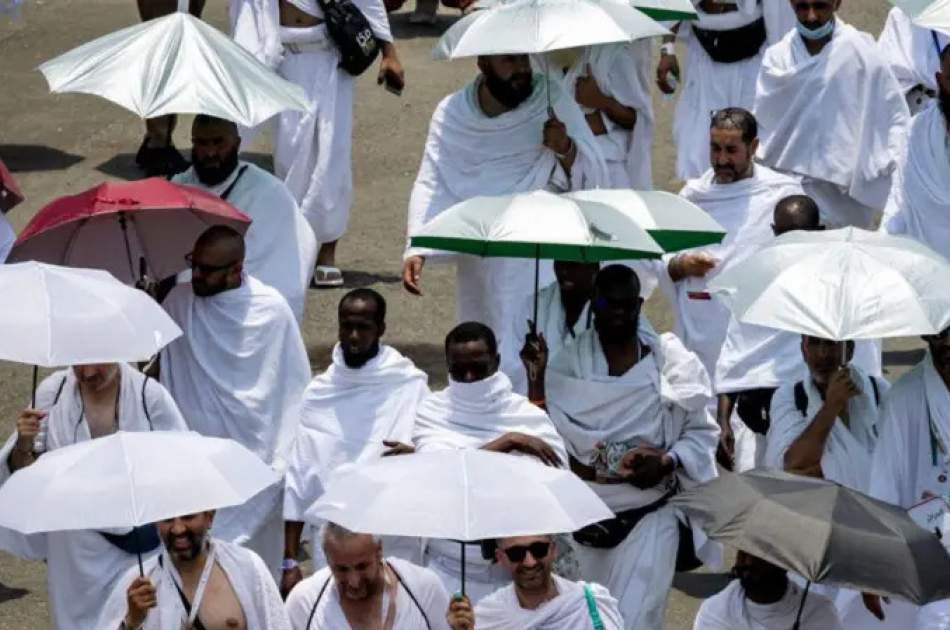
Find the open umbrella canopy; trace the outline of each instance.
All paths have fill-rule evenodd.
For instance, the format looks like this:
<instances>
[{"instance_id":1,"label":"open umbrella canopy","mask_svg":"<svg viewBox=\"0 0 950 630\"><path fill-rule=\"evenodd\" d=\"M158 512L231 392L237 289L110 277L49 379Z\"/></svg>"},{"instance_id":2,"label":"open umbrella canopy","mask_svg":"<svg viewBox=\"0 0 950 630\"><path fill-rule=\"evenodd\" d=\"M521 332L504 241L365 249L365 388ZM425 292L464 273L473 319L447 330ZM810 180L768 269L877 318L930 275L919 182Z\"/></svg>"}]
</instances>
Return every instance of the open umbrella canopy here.
<instances>
[{"instance_id":1,"label":"open umbrella canopy","mask_svg":"<svg viewBox=\"0 0 950 630\"><path fill-rule=\"evenodd\" d=\"M939 254L913 239L848 227L829 231L794 231L781 236L755 254L723 271L710 284L710 290L724 301L739 321L833 340L864 339L935 334L950 326L950 264Z\"/></svg>"},{"instance_id":2,"label":"open umbrella canopy","mask_svg":"<svg viewBox=\"0 0 950 630\"><path fill-rule=\"evenodd\" d=\"M596 216L607 211L620 212L643 229L668 253L721 242L727 232L712 217L698 206L680 196L663 191L637 191L625 189L595 189L568 193L563 196L578 203Z\"/></svg>"},{"instance_id":3,"label":"open umbrella canopy","mask_svg":"<svg viewBox=\"0 0 950 630\"><path fill-rule=\"evenodd\" d=\"M106 182L81 193L58 198L39 211L21 232L10 254L9 261L33 260L67 266L96 268L108 271L124 282L131 283L139 279L141 258L152 278L160 279L174 274L186 268L184 256L191 251L198 236L211 225L225 224L245 234L251 219L217 196L196 188L172 183L159 177L131 182Z\"/></svg>"},{"instance_id":4,"label":"open umbrella canopy","mask_svg":"<svg viewBox=\"0 0 950 630\"><path fill-rule=\"evenodd\" d=\"M492 3L489 8L473 12L456 22L440 39L433 51L433 57L437 59L452 59L482 55L511 54L532 54L567 48L628 41L671 34L667 29L624 0L513 0L506 2Z\"/></svg>"},{"instance_id":5,"label":"open umbrella canopy","mask_svg":"<svg viewBox=\"0 0 950 630\"><path fill-rule=\"evenodd\" d=\"M938 31L950 36L950 0L890 0L891 4L899 8L909 15L912 21L919 26Z\"/></svg>"},{"instance_id":6,"label":"open umbrella canopy","mask_svg":"<svg viewBox=\"0 0 950 630\"><path fill-rule=\"evenodd\" d=\"M126 286L105 271L61 267L33 262L0 265L0 355L0 359L47 367L146 360L183 333L180 329L154 300L142 291Z\"/></svg>"},{"instance_id":7,"label":"open umbrella canopy","mask_svg":"<svg viewBox=\"0 0 950 630\"><path fill-rule=\"evenodd\" d=\"M14 473L0 488L0 525L26 534L52 531L135 527L178 516L242 504L267 487L279 481L279 476L257 456L236 441L202 436L193 432L121 432L65 447L44 454L37 462ZM35 507L23 509L24 504Z\"/></svg>"},{"instance_id":8,"label":"open umbrella canopy","mask_svg":"<svg viewBox=\"0 0 950 630\"><path fill-rule=\"evenodd\" d=\"M668 21L691 20L697 19L697 14L694 6L691 0L633 0L632 5L653 19L660 21Z\"/></svg>"},{"instance_id":9,"label":"open umbrella canopy","mask_svg":"<svg viewBox=\"0 0 950 630\"><path fill-rule=\"evenodd\" d=\"M887 596L895 596L920 605L950 597L950 556L935 535L915 524L903 510L828 481L768 470L754 470L742 474L724 473L718 478L674 497L671 503L684 509L691 520L702 528L710 538L755 555L817 583L836 585Z\"/></svg>"},{"instance_id":10,"label":"open umbrella canopy","mask_svg":"<svg viewBox=\"0 0 950 630\"><path fill-rule=\"evenodd\" d=\"M353 531L382 535L411 536L469 541L511 536L572 532L591 523L613 517L612 512L588 486L569 470L541 465L532 458L472 449L454 449L444 451L383 458L375 462L341 469L328 483L327 491L307 512L308 519L332 521Z\"/></svg>"},{"instance_id":11,"label":"open umbrella canopy","mask_svg":"<svg viewBox=\"0 0 950 630\"><path fill-rule=\"evenodd\" d=\"M625 214L608 208L590 208L564 197L543 191L511 195L476 197L457 204L440 214L410 238L412 246L439 249L488 257L533 258L587 262L641 258L657 258L664 252L650 235Z\"/></svg>"},{"instance_id":12,"label":"open umbrella canopy","mask_svg":"<svg viewBox=\"0 0 950 630\"><path fill-rule=\"evenodd\" d=\"M203 113L250 127L260 124L279 112L290 109L305 111L311 106L303 89L283 79L215 28L184 12L177 12L164 17L147 21L98 38L39 66L53 92L78 92L96 95L114 102L144 118L177 113Z\"/></svg>"}]
</instances>

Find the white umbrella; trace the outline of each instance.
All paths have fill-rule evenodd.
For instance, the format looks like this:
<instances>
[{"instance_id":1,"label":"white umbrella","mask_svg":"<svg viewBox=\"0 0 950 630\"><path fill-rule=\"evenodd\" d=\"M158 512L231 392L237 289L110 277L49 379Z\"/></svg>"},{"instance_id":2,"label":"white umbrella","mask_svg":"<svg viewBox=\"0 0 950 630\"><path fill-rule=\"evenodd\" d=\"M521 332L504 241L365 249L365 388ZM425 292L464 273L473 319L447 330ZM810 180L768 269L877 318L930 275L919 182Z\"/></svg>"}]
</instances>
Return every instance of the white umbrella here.
<instances>
[{"instance_id":1,"label":"white umbrella","mask_svg":"<svg viewBox=\"0 0 950 630\"><path fill-rule=\"evenodd\" d=\"M97 95L117 103L144 118L151 118L174 113L203 113L250 127L260 124L280 111L291 109L306 111L311 104L300 87L283 79L218 30L184 12L176 13L123 29L96 39L39 66L53 92L78 92Z\"/></svg>"},{"instance_id":2,"label":"white umbrella","mask_svg":"<svg viewBox=\"0 0 950 630\"><path fill-rule=\"evenodd\" d=\"M939 333L950 324L950 264L940 255L914 240L849 227L825 232L794 231L783 235L750 257L722 271L710 284L710 291L720 296L740 321L832 340L869 339Z\"/></svg>"},{"instance_id":3,"label":"white umbrella","mask_svg":"<svg viewBox=\"0 0 950 630\"><path fill-rule=\"evenodd\" d=\"M173 517L242 504L264 489L279 481L279 475L254 454L236 441L202 436L193 432L119 432L108 436L60 448L46 453L33 464L16 472L0 488L0 525L26 534L51 531L137 527ZM35 507L23 509L24 504Z\"/></svg>"},{"instance_id":4,"label":"white umbrella","mask_svg":"<svg viewBox=\"0 0 950 630\"><path fill-rule=\"evenodd\" d=\"M490 8L467 15L454 24L441 38L433 51L433 58L441 59L503 54L532 54L568 48L627 41L671 34L668 30L629 3L621 0L513 0L491 4Z\"/></svg>"},{"instance_id":5,"label":"white umbrella","mask_svg":"<svg viewBox=\"0 0 950 630\"><path fill-rule=\"evenodd\" d=\"M410 536L468 541L512 536L570 532L613 516L612 512L588 486L569 470L541 465L536 459L473 449L454 449L443 451L383 458L369 464L348 467L330 478L325 494L305 513L309 519L331 521L354 531L383 535Z\"/></svg>"},{"instance_id":6,"label":"white umbrella","mask_svg":"<svg viewBox=\"0 0 950 630\"><path fill-rule=\"evenodd\" d=\"M180 329L154 300L143 292L123 284L106 271L63 267L30 261L0 266L0 359L48 367L83 364L145 361L183 333Z\"/></svg>"},{"instance_id":7,"label":"white umbrella","mask_svg":"<svg viewBox=\"0 0 950 630\"><path fill-rule=\"evenodd\" d=\"M907 13L915 24L924 28L931 29L950 35L950 0L889 0L892 4Z\"/></svg>"}]
</instances>

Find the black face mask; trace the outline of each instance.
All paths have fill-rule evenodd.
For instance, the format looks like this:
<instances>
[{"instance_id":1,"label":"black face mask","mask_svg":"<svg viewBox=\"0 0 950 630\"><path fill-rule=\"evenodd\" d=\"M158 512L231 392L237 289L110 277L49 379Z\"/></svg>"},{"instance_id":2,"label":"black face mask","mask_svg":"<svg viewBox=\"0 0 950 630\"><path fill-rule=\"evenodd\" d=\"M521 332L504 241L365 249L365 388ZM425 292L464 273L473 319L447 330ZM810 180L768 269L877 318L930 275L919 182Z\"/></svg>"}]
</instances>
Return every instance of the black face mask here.
<instances>
[{"instance_id":1,"label":"black face mask","mask_svg":"<svg viewBox=\"0 0 950 630\"><path fill-rule=\"evenodd\" d=\"M531 72L513 74L509 80L503 80L491 70L484 73L486 87L495 99L510 109L515 109L532 95L534 89Z\"/></svg>"},{"instance_id":2,"label":"black face mask","mask_svg":"<svg viewBox=\"0 0 950 630\"><path fill-rule=\"evenodd\" d=\"M234 171L238 167L239 161L238 149L236 147L232 152L223 158L218 166L207 166L202 164L198 159L195 151L192 149L192 163L196 174L200 182L207 186L215 186L226 180Z\"/></svg>"}]
</instances>

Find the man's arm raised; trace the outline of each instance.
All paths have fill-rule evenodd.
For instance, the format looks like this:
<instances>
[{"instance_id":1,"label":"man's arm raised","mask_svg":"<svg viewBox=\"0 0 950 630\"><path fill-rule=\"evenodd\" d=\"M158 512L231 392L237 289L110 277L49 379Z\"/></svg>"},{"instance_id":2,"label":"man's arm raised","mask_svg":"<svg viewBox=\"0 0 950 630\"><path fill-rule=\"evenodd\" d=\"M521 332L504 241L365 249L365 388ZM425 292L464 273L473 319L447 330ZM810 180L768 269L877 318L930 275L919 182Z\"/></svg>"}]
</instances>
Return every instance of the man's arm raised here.
<instances>
[{"instance_id":1,"label":"man's arm raised","mask_svg":"<svg viewBox=\"0 0 950 630\"><path fill-rule=\"evenodd\" d=\"M784 466L787 471L806 476L822 477L821 462L826 442L837 418L847 410L849 400L861 392L853 381L847 368L843 368L834 374L828 385L824 403L808 426L789 447L784 456Z\"/></svg>"},{"instance_id":2,"label":"man's arm raised","mask_svg":"<svg viewBox=\"0 0 950 630\"><path fill-rule=\"evenodd\" d=\"M36 409L27 408L21 413L16 422L17 440L15 445L8 458L7 462L11 472L15 471L30 465L36 461L37 456L33 449L34 441L39 433L41 422L47 415L47 413Z\"/></svg>"}]
</instances>

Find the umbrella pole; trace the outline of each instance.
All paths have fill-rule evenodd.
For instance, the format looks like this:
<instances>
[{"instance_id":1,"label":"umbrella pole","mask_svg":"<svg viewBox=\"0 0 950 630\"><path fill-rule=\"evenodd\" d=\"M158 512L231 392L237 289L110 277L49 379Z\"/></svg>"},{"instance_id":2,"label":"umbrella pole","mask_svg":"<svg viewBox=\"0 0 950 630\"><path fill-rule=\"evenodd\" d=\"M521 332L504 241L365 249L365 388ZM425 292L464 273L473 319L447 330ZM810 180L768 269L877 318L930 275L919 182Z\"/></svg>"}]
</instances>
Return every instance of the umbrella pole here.
<instances>
[{"instance_id":1,"label":"umbrella pole","mask_svg":"<svg viewBox=\"0 0 950 630\"><path fill-rule=\"evenodd\" d=\"M36 399L35 397L37 388L38 374L38 365L33 365L32 379L31 402L31 408L36 409Z\"/></svg>"},{"instance_id":2,"label":"umbrella pole","mask_svg":"<svg viewBox=\"0 0 950 630\"><path fill-rule=\"evenodd\" d=\"M533 335L537 335L538 307L539 309L539 275L540 253L540 246L536 244L535 270L534 279L534 297L533 310L532 329L531 331Z\"/></svg>"},{"instance_id":3,"label":"umbrella pole","mask_svg":"<svg viewBox=\"0 0 950 630\"><path fill-rule=\"evenodd\" d=\"M461 554L461 595L464 597L466 594L466 589L465 585L466 577L466 550L464 542L460 542Z\"/></svg>"},{"instance_id":4,"label":"umbrella pole","mask_svg":"<svg viewBox=\"0 0 950 630\"><path fill-rule=\"evenodd\" d=\"M798 611L796 618L795 623L792 630L799 630L805 602L810 588L811 582L812 581L808 580L805 587Z\"/></svg>"},{"instance_id":5,"label":"umbrella pole","mask_svg":"<svg viewBox=\"0 0 950 630\"><path fill-rule=\"evenodd\" d=\"M124 212L119 212L119 223L122 231L130 274L130 276L134 281L136 277L135 271L133 263L127 228L127 220Z\"/></svg>"}]
</instances>

